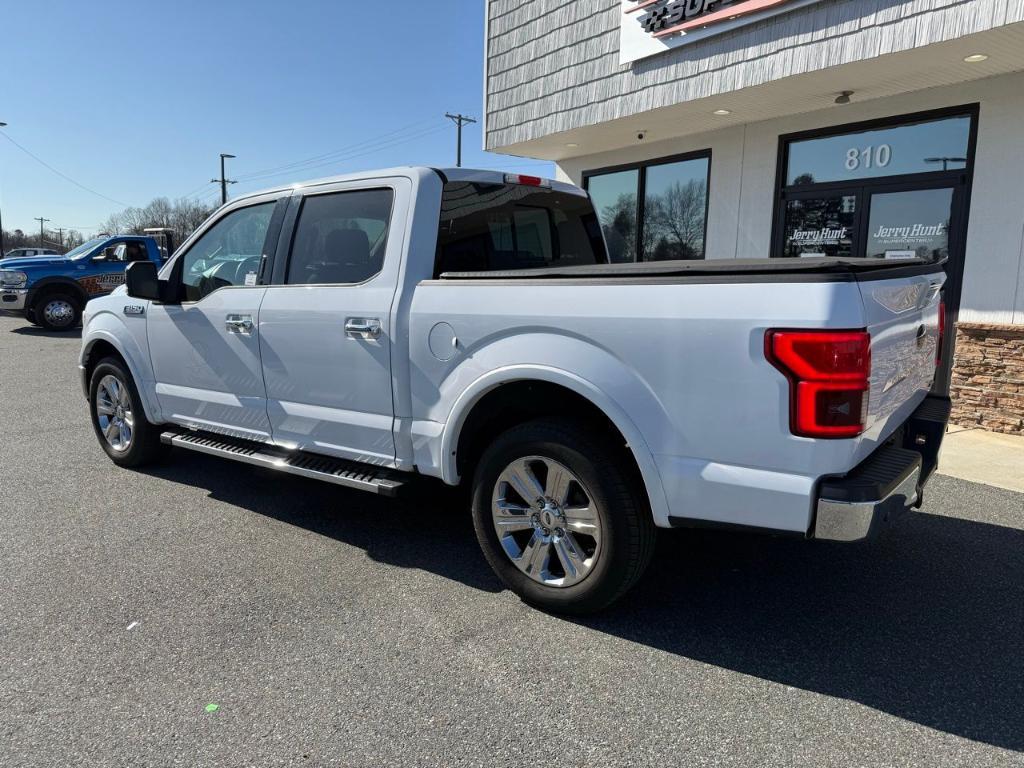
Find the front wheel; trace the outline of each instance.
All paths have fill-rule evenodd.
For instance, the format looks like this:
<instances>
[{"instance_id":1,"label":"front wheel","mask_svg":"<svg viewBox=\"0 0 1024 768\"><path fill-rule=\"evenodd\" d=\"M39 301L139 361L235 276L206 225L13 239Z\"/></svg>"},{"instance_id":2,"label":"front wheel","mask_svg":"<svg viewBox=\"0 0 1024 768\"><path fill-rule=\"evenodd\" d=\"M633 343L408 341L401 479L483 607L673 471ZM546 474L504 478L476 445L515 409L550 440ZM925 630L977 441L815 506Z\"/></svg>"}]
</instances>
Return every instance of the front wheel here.
<instances>
[{"instance_id":1,"label":"front wheel","mask_svg":"<svg viewBox=\"0 0 1024 768\"><path fill-rule=\"evenodd\" d=\"M146 419L135 383L123 362L115 358L105 358L96 365L90 380L90 411L93 428L101 446L115 464L125 467L140 466L158 459L166 449L161 445L159 429Z\"/></svg>"},{"instance_id":2,"label":"front wheel","mask_svg":"<svg viewBox=\"0 0 1024 768\"><path fill-rule=\"evenodd\" d=\"M623 471L623 457L604 439L569 423L537 421L517 426L502 434L482 455L474 480L473 513L476 536L491 567L507 586L527 602L554 612L582 614L601 610L623 595L643 574L653 551L655 530L648 506L634 479Z\"/></svg>"},{"instance_id":3,"label":"front wheel","mask_svg":"<svg viewBox=\"0 0 1024 768\"><path fill-rule=\"evenodd\" d=\"M81 319L81 305L74 297L59 293L43 295L31 310L36 322L46 330L57 331L69 330L77 326Z\"/></svg>"}]
</instances>

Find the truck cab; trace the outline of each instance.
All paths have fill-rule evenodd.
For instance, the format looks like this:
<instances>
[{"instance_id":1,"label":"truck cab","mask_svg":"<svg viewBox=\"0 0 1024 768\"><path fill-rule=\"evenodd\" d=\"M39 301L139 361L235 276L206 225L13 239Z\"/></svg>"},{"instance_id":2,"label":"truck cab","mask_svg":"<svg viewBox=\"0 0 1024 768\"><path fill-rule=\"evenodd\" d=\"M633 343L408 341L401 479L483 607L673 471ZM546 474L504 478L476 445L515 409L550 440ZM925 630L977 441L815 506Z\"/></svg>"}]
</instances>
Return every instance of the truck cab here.
<instances>
[{"instance_id":1,"label":"truck cab","mask_svg":"<svg viewBox=\"0 0 1024 768\"><path fill-rule=\"evenodd\" d=\"M79 325L84 306L91 299L105 295L124 283L126 267L132 262L150 261L159 266L166 258L155 236L118 235L93 238L63 255L52 253L44 255L0 258L0 310L21 314L30 322L51 331L68 330Z\"/></svg>"}]
</instances>

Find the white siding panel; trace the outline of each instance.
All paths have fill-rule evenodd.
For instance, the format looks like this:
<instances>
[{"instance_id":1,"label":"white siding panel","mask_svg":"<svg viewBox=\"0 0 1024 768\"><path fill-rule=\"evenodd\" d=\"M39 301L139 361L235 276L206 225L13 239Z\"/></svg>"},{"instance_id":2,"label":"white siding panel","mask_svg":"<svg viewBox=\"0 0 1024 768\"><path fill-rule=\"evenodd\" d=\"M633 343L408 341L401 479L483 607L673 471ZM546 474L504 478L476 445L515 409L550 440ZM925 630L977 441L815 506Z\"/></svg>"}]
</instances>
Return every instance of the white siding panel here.
<instances>
[{"instance_id":1,"label":"white siding panel","mask_svg":"<svg viewBox=\"0 0 1024 768\"><path fill-rule=\"evenodd\" d=\"M1024 19L1024 0L830 0L622 67L618 62L619 0L490 0L487 78L487 147L495 148L679 103L762 84L779 79L948 40Z\"/></svg>"}]
</instances>

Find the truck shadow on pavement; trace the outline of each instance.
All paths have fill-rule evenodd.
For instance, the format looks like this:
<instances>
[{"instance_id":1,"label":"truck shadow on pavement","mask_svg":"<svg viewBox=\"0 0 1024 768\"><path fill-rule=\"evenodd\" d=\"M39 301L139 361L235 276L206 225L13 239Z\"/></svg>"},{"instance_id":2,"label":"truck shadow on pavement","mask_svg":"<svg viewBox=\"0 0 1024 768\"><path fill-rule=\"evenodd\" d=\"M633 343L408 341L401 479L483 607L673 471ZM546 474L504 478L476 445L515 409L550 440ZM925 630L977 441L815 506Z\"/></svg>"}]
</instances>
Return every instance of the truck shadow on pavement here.
<instances>
[{"instance_id":1,"label":"truck shadow on pavement","mask_svg":"<svg viewBox=\"0 0 1024 768\"><path fill-rule=\"evenodd\" d=\"M1024 530L923 512L913 514L876 541L852 545L706 532L663 537L651 568L639 587L618 609L576 623L658 649L786 685L857 702L928 727L1008 749L1024 751Z\"/></svg>"},{"instance_id":2,"label":"truck shadow on pavement","mask_svg":"<svg viewBox=\"0 0 1024 768\"><path fill-rule=\"evenodd\" d=\"M11 329L10 332L16 334L29 337L37 337L52 338L56 340L64 340L74 338L81 338L82 332L82 328L78 327L71 329L52 331L36 326L28 325Z\"/></svg>"},{"instance_id":3,"label":"truck shadow on pavement","mask_svg":"<svg viewBox=\"0 0 1024 768\"><path fill-rule=\"evenodd\" d=\"M848 546L771 537L698 531L665 532L648 574L626 600L601 615L566 621L673 654L787 685L853 701L931 728L1011 750L1024 750L1024 530L936 514L914 513L877 541ZM361 548L376 561L405 568L418 568L490 593L502 590L478 550L468 514L460 514L462 500L452 491L427 485L414 502L393 502L357 492L176 452L173 462L146 472L167 480L208 489L211 497Z\"/></svg>"}]
</instances>

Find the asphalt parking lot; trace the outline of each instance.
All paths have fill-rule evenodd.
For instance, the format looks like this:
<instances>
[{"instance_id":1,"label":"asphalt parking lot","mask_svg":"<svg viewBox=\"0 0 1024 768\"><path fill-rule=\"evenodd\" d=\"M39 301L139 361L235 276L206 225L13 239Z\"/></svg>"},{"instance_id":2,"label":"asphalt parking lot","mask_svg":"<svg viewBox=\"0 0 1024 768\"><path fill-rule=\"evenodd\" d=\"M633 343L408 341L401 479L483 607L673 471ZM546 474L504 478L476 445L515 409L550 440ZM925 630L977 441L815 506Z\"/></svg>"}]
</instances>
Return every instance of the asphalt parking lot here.
<instances>
[{"instance_id":1,"label":"asphalt parking lot","mask_svg":"<svg viewBox=\"0 0 1024 768\"><path fill-rule=\"evenodd\" d=\"M0 765L331 765L342 766L701 765L1024 766L1024 495L945 477L934 478L924 510L870 545L846 546L701 532L665 535L650 573L622 605L599 617L574 622L528 609L492 577L454 495L427 489L420 500L398 503L184 452L145 472L119 470L103 455L91 431L75 374L78 335L47 335L15 318L0 316L0 655Z\"/></svg>"}]
</instances>

